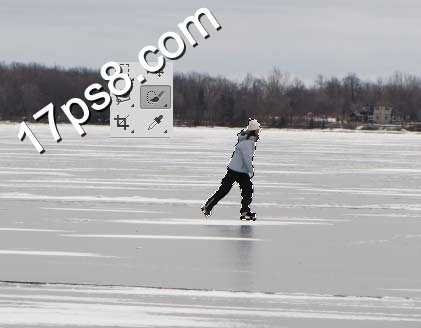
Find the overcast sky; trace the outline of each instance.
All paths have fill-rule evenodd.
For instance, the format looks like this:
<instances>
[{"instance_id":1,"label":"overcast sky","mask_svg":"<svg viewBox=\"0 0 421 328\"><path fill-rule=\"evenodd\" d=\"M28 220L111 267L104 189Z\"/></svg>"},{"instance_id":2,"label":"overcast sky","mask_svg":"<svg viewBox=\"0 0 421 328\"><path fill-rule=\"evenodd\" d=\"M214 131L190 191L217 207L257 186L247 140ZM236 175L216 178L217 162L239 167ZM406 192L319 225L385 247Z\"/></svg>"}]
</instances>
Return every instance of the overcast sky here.
<instances>
[{"instance_id":1,"label":"overcast sky","mask_svg":"<svg viewBox=\"0 0 421 328\"><path fill-rule=\"evenodd\" d=\"M211 38L199 41L199 45L194 49L188 46L185 56L175 63L175 70L185 72L192 71L207 72L213 75L221 74L233 78L243 78L247 72L260 76L265 75L275 66L307 81L313 80L318 74L341 76L349 72L355 72L366 79L387 76L397 70L410 73L419 74L421 63L421 0L252 0L212 0L208 1L192 0L169 1L157 0L0 0L0 61L37 62L49 65L99 67L108 60L136 60L138 51L144 46L150 44L156 45L158 37L165 31L177 31L177 24L200 7L209 7L223 27L219 32L211 31Z\"/></svg>"}]
</instances>

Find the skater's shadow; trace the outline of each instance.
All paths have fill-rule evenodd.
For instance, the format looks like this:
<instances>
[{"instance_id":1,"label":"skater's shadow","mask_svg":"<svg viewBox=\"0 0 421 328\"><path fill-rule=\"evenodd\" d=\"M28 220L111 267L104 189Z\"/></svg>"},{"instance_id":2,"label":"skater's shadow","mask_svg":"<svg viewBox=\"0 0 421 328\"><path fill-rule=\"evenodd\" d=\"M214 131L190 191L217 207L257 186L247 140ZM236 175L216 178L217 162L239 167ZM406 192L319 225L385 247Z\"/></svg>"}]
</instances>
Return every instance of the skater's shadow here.
<instances>
[{"instance_id":1,"label":"skater's shadow","mask_svg":"<svg viewBox=\"0 0 421 328\"><path fill-rule=\"evenodd\" d=\"M254 227L251 225L241 225L239 228L239 237L244 238L253 238L254 234Z\"/></svg>"}]
</instances>

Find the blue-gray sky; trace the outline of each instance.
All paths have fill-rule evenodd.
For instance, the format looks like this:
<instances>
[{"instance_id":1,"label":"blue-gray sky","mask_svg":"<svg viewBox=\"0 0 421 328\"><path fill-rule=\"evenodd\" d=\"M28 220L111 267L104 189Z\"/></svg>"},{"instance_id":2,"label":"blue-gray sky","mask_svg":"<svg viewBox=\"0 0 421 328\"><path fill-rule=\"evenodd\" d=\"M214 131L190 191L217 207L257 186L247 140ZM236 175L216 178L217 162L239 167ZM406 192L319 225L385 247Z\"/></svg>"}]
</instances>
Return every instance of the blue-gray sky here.
<instances>
[{"instance_id":1,"label":"blue-gray sky","mask_svg":"<svg viewBox=\"0 0 421 328\"><path fill-rule=\"evenodd\" d=\"M156 45L158 37L165 31L177 31L177 24L200 7L210 8L223 27L219 32L211 31L211 39L199 41L199 46L194 49L188 46L185 56L175 63L175 69L182 72L193 71L207 72L213 75L221 74L233 78L243 78L247 72L260 76L266 74L275 66L307 81L313 80L319 73L329 76L342 76L349 72L355 72L363 77L372 79L389 75L397 70L410 73L418 74L420 69L421 49L421 0L271 0L250 1L238 0L182 0L178 1L150 0L0 0L0 61L37 62L49 65L99 67L108 60L136 60L138 51L144 46L150 44Z\"/></svg>"}]
</instances>

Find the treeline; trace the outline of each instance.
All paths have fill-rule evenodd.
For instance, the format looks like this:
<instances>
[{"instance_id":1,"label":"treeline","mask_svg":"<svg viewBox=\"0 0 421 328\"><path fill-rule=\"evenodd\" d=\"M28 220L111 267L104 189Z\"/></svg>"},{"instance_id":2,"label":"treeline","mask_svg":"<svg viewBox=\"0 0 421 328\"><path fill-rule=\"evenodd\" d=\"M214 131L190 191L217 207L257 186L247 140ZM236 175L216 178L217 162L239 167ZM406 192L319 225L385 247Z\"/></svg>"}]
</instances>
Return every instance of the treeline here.
<instances>
[{"instance_id":1,"label":"treeline","mask_svg":"<svg viewBox=\"0 0 421 328\"><path fill-rule=\"evenodd\" d=\"M86 87L95 82L103 82L98 72L84 68L65 69L61 67L47 67L37 64L19 64L15 63L10 65L0 64L0 120L17 121L25 120L33 122L32 115L39 110L51 102L57 107L55 113L57 122L64 122L68 120L62 111L57 109L71 98L78 98L82 97ZM90 122L105 124L109 123L109 111L97 112L91 111L91 115Z\"/></svg>"},{"instance_id":2,"label":"treeline","mask_svg":"<svg viewBox=\"0 0 421 328\"><path fill-rule=\"evenodd\" d=\"M214 77L205 74L193 73L184 74L178 73L174 75L174 114L176 124L193 126L202 125L240 126L250 117L256 117L267 126L280 127L299 127L308 113L315 115L334 117L346 122L352 112L370 104L379 104L391 106L409 120L421 120L421 79L412 75L397 73L386 79L380 79L375 82L362 80L355 74L350 74L341 79L333 77L328 78L321 76L311 85L306 85L301 81L275 68L267 77L262 78L248 75L239 83L223 77ZM18 121L25 120L31 121L33 114L52 101L57 107L74 97L82 97L86 87L95 82L105 84L97 71L84 68L65 69L60 67L47 67L36 64L0 64L0 120ZM109 112L105 110L101 112L91 111L91 123L109 124ZM56 109L56 118L57 122L66 121L64 114Z\"/></svg>"},{"instance_id":3,"label":"treeline","mask_svg":"<svg viewBox=\"0 0 421 328\"><path fill-rule=\"evenodd\" d=\"M341 121L346 122L350 120L351 113L359 110L368 105L382 105L391 106L409 120L421 120L421 79L415 76L400 73L396 73L389 78L374 82L361 80L356 74L350 74L341 80L335 77L327 78L320 76L311 86L307 86L301 81L275 68L266 78L259 78L249 75L242 81L238 83L222 77L213 77L197 73L179 74L175 77L175 101L176 107L175 116L181 122L194 125L237 125L249 117L256 117L268 126L279 127L303 127L308 113L312 113L312 117L333 117Z\"/></svg>"}]
</instances>

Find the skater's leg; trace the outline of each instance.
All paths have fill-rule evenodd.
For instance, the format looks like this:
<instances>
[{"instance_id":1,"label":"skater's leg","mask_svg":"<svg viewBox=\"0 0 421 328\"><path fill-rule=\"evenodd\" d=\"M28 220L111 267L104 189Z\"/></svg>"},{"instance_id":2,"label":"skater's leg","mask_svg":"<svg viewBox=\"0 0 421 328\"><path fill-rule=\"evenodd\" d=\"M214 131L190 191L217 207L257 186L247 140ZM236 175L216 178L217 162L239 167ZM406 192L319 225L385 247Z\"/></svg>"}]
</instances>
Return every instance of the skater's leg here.
<instances>
[{"instance_id":1,"label":"skater's leg","mask_svg":"<svg viewBox=\"0 0 421 328\"><path fill-rule=\"evenodd\" d=\"M219 189L215 192L213 196L208 199L205 206L207 210L211 211L216 204L229 193L235 181L235 179L234 175L232 171L228 170L225 176L222 180Z\"/></svg>"},{"instance_id":2,"label":"skater's leg","mask_svg":"<svg viewBox=\"0 0 421 328\"><path fill-rule=\"evenodd\" d=\"M253 193L253 184L250 177L249 178L248 174L242 173L238 178L238 182L240 186L242 199L241 204L242 205L240 213L249 213L250 211L250 205L252 201Z\"/></svg>"}]
</instances>

